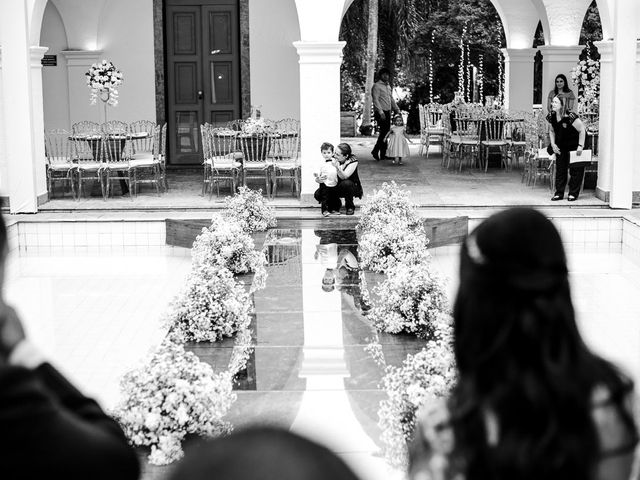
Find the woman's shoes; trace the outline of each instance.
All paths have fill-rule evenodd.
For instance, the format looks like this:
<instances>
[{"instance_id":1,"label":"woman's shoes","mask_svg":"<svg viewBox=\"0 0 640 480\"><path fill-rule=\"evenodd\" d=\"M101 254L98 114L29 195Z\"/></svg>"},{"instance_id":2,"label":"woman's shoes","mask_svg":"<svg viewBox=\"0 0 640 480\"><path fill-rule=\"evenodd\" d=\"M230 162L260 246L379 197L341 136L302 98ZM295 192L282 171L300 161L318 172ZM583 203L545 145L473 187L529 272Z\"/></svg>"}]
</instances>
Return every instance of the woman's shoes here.
<instances>
[{"instance_id":1,"label":"woman's shoes","mask_svg":"<svg viewBox=\"0 0 640 480\"><path fill-rule=\"evenodd\" d=\"M561 195L555 194L557 195L554 195L551 199L551 201L555 201L562 200L563 196Z\"/></svg>"},{"instance_id":2,"label":"woman's shoes","mask_svg":"<svg viewBox=\"0 0 640 480\"><path fill-rule=\"evenodd\" d=\"M346 210L346 215L353 215L354 213L354 209L350 208Z\"/></svg>"},{"instance_id":3,"label":"woman's shoes","mask_svg":"<svg viewBox=\"0 0 640 480\"><path fill-rule=\"evenodd\" d=\"M577 200L577 197L573 196L574 195L569 195L567 200L571 202Z\"/></svg>"}]
</instances>

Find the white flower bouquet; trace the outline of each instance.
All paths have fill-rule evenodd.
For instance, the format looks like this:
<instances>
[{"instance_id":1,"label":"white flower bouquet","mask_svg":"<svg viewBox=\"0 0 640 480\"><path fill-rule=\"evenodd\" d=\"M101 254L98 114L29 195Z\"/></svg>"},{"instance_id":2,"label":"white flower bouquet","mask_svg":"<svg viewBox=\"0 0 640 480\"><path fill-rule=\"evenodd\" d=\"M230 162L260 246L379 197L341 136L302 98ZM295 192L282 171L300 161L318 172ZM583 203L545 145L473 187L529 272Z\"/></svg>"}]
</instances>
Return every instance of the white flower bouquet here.
<instances>
[{"instance_id":1,"label":"white flower bouquet","mask_svg":"<svg viewBox=\"0 0 640 480\"><path fill-rule=\"evenodd\" d=\"M576 67L572 68L571 75L573 83L578 89L578 113L598 111L599 107L600 81L600 62L589 57L585 60L581 60Z\"/></svg>"},{"instance_id":2,"label":"white flower bouquet","mask_svg":"<svg viewBox=\"0 0 640 480\"><path fill-rule=\"evenodd\" d=\"M242 133L249 135L266 133L270 133L273 129L265 122L264 118L258 118L250 117L243 122L242 129Z\"/></svg>"},{"instance_id":3,"label":"white flower bouquet","mask_svg":"<svg viewBox=\"0 0 640 480\"><path fill-rule=\"evenodd\" d=\"M413 355L408 355L401 367L387 366L381 384L387 396L380 404L378 412L378 424L382 431L381 440L385 457L390 464L396 467L406 467L408 460L407 443L411 440L415 426L415 417L417 409L429 399L447 396L456 381L456 368L450 341L451 335L445 332L452 329L445 321L443 316L441 338L437 341L429 341L424 349Z\"/></svg>"},{"instance_id":4,"label":"white flower bouquet","mask_svg":"<svg viewBox=\"0 0 640 480\"><path fill-rule=\"evenodd\" d=\"M387 272L387 279L372 290L378 299L369 313L369 316L377 330L396 334L402 332L413 334L420 338L432 339L441 332L437 329L442 321L442 316L448 312L448 304L444 287L444 282L430 267L428 262L410 265L398 264Z\"/></svg>"},{"instance_id":5,"label":"white flower bouquet","mask_svg":"<svg viewBox=\"0 0 640 480\"><path fill-rule=\"evenodd\" d=\"M411 228L418 226L421 221L418 215L416 207L409 199L410 192L399 187L395 182L383 183L382 188L374 191L373 195L369 196L366 203L362 206L361 213L361 218L357 227L363 234L372 230L378 231L385 227L388 219L393 219L404 223Z\"/></svg>"},{"instance_id":6,"label":"white flower bouquet","mask_svg":"<svg viewBox=\"0 0 640 480\"><path fill-rule=\"evenodd\" d=\"M384 273L398 263L413 264L426 262L429 256L427 249L428 240L421 224L411 229L404 220L396 218L387 218L379 223L371 223L372 228L363 234L359 241L359 254L362 268Z\"/></svg>"},{"instance_id":7,"label":"white flower bouquet","mask_svg":"<svg viewBox=\"0 0 640 480\"><path fill-rule=\"evenodd\" d=\"M254 241L250 235L245 232L239 223L231 218L227 218L215 213L212 218L212 226L204 228L193 244L192 251L193 265L196 269L199 265L215 265L227 268L233 273L237 274L241 273L254 272L266 265L266 259L263 252L256 251Z\"/></svg>"},{"instance_id":8,"label":"white flower bouquet","mask_svg":"<svg viewBox=\"0 0 640 480\"><path fill-rule=\"evenodd\" d=\"M171 329L171 334L175 341L209 341L214 342L226 337L230 337L240 330L248 327L250 323L250 298L239 283L234 279L230 271L223 267L200 264L194 267L189 275L185 290L174 299L172 311L167 322Z\"/></svg>"},{"instance_id":9,"label":"white flower bouquet","mask_svg":"<svg viewBox=\"0 0 640 480\"><path fill-rule=\"evenodd\" d=\"M89 71L85 73L87 85L91 92L90 99L91 105L96 104L97 100L102 94L106 94L106 101L109 105L116 106L118 102L118 92L117 87L123 83L123 74L115 68L112 62L103 59L101 63L95 63L90 67Z\"/></svg>"},{"instance_id":10,"label":"white flower bouquet","mask_svg":"<svg viewBox=\"0 0 640 480\"><path fill-rule=\"evenodd\" d=\"M252 190L246 187L240 187L237 194L225 200L225 216L236 220L245 232L250 233L267 230L268 228L276 226L275 210L271 207L267 205L266 200L263 198L261 190Z\"/></svg>"},{"instance_id":11,"label":"white flower bouquet","mask_svg":"<svg viewBox=\"0 0 640 480\"><path fill-rule=\"evenodd\" d=\"M185 352L182 346L165 341L156 352L151 355L146 364L125 374L121 381L121 387L124 397L113 412L133 446L151 446L150 463L158 465L168 464L182 457L183 453L181 444L186 435L214 436L230 431L230 426L221 420L237 397L232 391L232 379L227 371L215 376L211 366L200 361L194 354Z\"/></svg>"}]
</instances>

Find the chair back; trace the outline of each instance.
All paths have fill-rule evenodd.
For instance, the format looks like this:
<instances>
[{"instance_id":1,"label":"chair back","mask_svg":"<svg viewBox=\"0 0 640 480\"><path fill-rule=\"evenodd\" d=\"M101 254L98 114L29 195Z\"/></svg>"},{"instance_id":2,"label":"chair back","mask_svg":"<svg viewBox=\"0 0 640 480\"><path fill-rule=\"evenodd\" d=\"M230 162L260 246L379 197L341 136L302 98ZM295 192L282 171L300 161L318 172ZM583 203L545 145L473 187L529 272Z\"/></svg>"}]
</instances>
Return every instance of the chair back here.
<instances>
[{"instance_id":1,"label":"chair back","mask_svg":"<svg viewBox=\"0 0 640 480\"><path fill-rule=\"evenodd\" d=\"M122 121L113 120L104 123L100 126L103 133L110 135L111 134L119 134L126 135L129 131L129 127L127 123Z\"/></svg>"},{"instance_id":2,"label":"chair back","mask_svg":"<svg viewBox=\"0 0 640 480\"><path fill-rule=\"evenodd\" d=\"M210 139L210 157L214 159L214 161L226 160L227 161L232 160L237 156L239 156L236 141L238 133L227 128L210 128L208 132Z\"/></svg>"},{"instance_id":3,"label":"chair back","mask_svg":"<svg viewBox=\"0 0 640 480\"><path fill-rule=\"evenodd\" d=\"M50 166L56 166L60 165L71 164L73 156L73 144L69 137L70 137L70 131L57 129L56 130L45 131L45 154L47 162Z\"/></svg>"},{"instance_id":4,"label":"chair back","mask_svg":"<svg viewBox=\"0 0 640 480\"><path fill-rule=\"evenodd\" d=\"M72 135L95 135L101 133L101 129L100 124L90 121L83 121L72 124Z\"/></svg>"},{"instance_id":5,"label":"chair back","mask_svg":"<svg viewBox=\"0 0 640 480\"><path fill-rule=\"evenodd\" d=\"M498 116L492 116L484 119L484 135L487 141L498 141L505 140L506 136L505 125L505 121L504 117Z\"/></svg>"},{"instance_id":6,"label":"chair back","mask_svg":"<svg viewBox=\"0 0 640 480\"><path fill-rule=\"evenodd\" d=\"M275 122L275 126L274 128L276 133L295 134L299 135L300 128L300 124L299 120L291 118L287 118Z\"/></svg>"},{"instance_id":7,"label":"chair back","mask_svg":"<svg viewBox=\"0 0 640 480\"><path fill-rule=\"evenodd\" d=\"M159 150L160 136L159 126L157 126L155 122L147 120L140 120L131 123L129 126L129 131L131 135L131 142L132 154L143 153L152 153L157 156Z\"/></svg>"},{"instance_id":8,"label":"chair back","mask_svg":"<svg viewBox=\"0 0 640 480\"><path fill-rule=\"evenodd\" d=\"M421 104L418 104L418 108L420 127L420 132L422 133L426 132L427 127L427 123L425 106Z\"/></svg>"},{"instance_id":9,"label":"chair back","mask_svg":"<svg viewBox=\"0 0 640 480\"><path fill-rule=\"evenodd\" d=\"M456 134L462 137L476 138L476 136L479 141L480 136L480 132L481 126L483 121L479 118L462 115L458 112L456 112L455 117Z\"/></svg>"},{"instance_id":10,"label":"chair back","mask_svg":"<svg viewBox=\"0 0 640 480\"><path fill-rule=\"evenodd\" d=\"M261 164L268 161L268 156L271 151L272 134L264 132L259 133L250 134L240 134L238 137L240 141L241 151L244 158L244 167L247 168L247 167L251 168L251 164Z\"/></svg>"},{"instance_id":11,"label":"chair back","mask_svg":"<svg viewBox=\"0 0 640 480\"><path fill-rule=\"evenodd\" d=\"M212 127L210 123L205 123L200 125L201 137L203 158L205 162L211 159L212 156L211 135L210 131Z\"/></svg>"},{"instance_id":12,"label":"chair back","mask_svg":"<svg viewBox=\"0 0 640 480\"><path fill-rule=\"evenodd\" d=\"M287 133L284 131L275 135L272 140L273 153L273 157L276 162L284 161L288 162L295 161L297 162L299 155L299 132L291 132Z\"/></svg>"},{"instance_id":13,"label":"chair back","mask_svg":"<svg viewBox=\"0 0 640 480\"><path fill-rule=\"evenodd\" d=\"M160 139L159 152L161 160L161 161L164 165L166 162L167 153L166 148L166 141L167 123L165 122L162 126L160 132Z\"/></svg>"},{"instance_id":14,"label":"chair back","mask_svg":"<svg viewBox=\"0 0 640 480\"><path fill-rule=\"evenodd\" d=\"M425 106L426 122L427 127L436 127L442 124L443 110L443 105L435 103L430 103Z\"/></svg>"}]
</instances>

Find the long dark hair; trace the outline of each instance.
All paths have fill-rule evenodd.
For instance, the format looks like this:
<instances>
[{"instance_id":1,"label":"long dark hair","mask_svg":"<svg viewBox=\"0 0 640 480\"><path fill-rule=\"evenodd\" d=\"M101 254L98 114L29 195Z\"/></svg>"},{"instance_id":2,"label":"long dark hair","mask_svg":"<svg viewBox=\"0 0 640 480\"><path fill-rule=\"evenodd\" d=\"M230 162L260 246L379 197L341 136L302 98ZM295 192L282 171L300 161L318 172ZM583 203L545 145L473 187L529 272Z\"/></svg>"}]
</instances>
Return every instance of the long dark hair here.
<instances>
[{"instance_id":1,"label":"long dark hair","mask_svg":"<svg viewBox=\"0 0 640 480\"><path fill-rule=\"evenodd\" d=\"M617 406L624 423L635 437L637 433L631 417L621 406L622 400L633 387L632 382L613 366L590 351L578 331L571 300L565 254L559 233L548 219L533 209L513 208L494 215L482 223L469 237L461 250L460 285L454 308L454 350L460 377L449 402L458 455L466 460L467 480L506 479L590 479L599 458L599 443L592 417L592 393L597 385L605 386ZM492 435L487 425L487 418L495 418L498 428L494 443L488 440Z\"/></svg>"},{"instance_id":2,"label":"long dark hair","mask_svg":"<svg viewBox=\"0 0 640 480\"><path fill-rule=\"evenodd\" d=\"M345 162L357 161L356 157L352 152L351 146L347 143L339 143L336 148L340 150L340 151L346 158Z\"/></svg>"},{"instance_id":3,"label":"long dark hair","mask_svg":"<svg viewBox=\"0 0 640 480\"><path fill-rule=\"evenodd\" d=\"M565 75L563 74L558 74L555 79L554 82L554 91L555 95L559 94L558 88L556 82L558 78L562 79L564 82L564 86L562 90L562 92L570 92L571 90L569 87L567 79Z\"/></svg>"}]
</instances>

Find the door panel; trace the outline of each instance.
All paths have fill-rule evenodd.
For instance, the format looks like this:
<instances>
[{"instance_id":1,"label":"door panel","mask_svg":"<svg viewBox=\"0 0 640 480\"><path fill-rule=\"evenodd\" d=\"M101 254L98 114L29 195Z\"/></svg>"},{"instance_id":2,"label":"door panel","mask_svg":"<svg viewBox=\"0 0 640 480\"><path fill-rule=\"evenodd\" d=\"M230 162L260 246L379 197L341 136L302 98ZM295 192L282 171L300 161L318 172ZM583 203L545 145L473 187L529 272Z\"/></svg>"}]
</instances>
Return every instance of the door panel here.
<instances>
[{"instance_id":1,"label":"door panel","mask_svg":"<svg viewBox=\"0 0 640 480\"><path fill-rule=\"evenodd\" d=\"M206 121L218 125L240 118L240 69L238 7L227 0L216 4L216 0L194 0L191 5L179 5L177 1L167 0L165 14L167 82L167 104L169 163L174 164L202 164L200 125Z\"/></svg>"}]
</instances>

